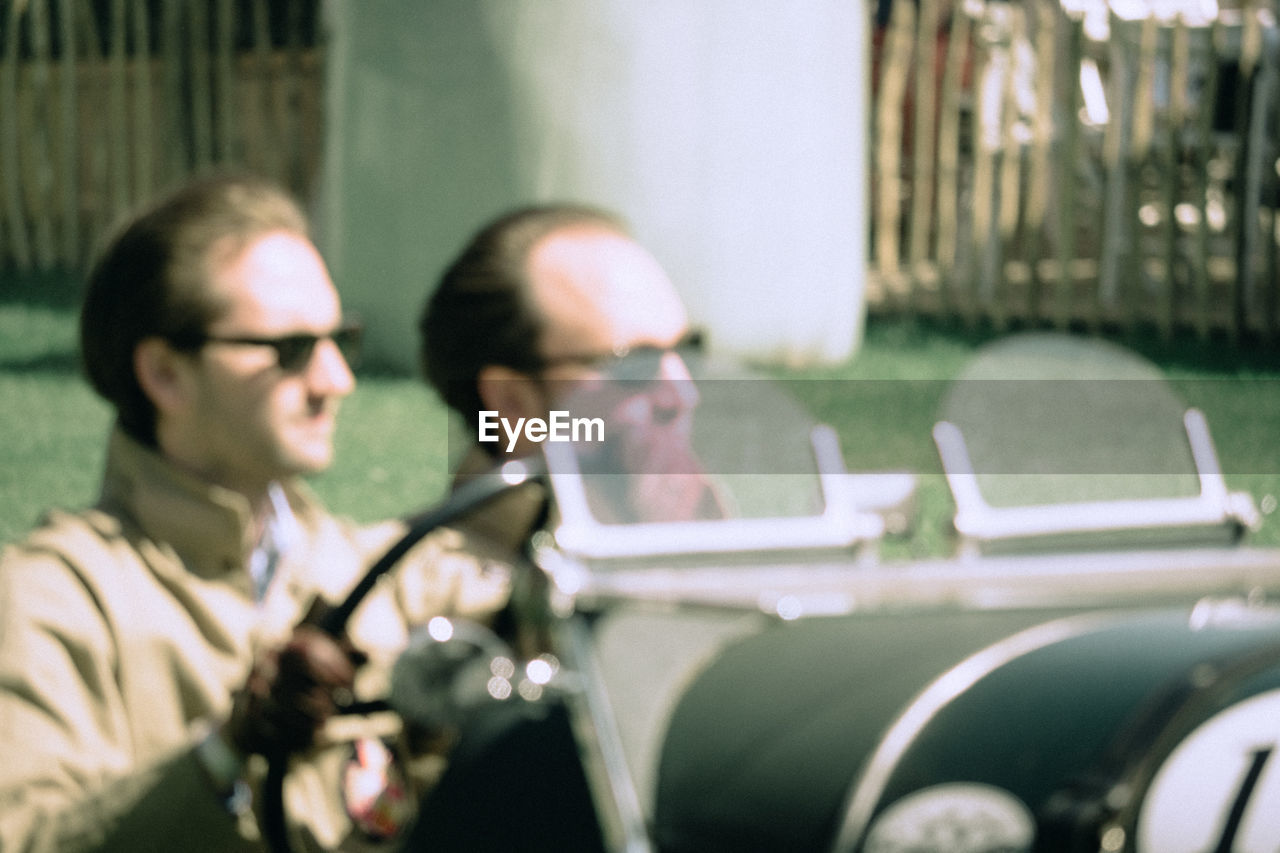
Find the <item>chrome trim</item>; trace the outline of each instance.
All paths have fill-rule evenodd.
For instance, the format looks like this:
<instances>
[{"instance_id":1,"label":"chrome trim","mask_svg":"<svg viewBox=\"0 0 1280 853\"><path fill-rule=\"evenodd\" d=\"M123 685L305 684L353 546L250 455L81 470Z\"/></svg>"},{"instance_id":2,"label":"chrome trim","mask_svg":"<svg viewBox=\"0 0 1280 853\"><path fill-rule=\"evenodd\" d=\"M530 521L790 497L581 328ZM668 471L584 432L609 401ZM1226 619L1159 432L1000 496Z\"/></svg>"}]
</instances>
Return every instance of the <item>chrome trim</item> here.
<instances>
[{"instance_id":1,"label":"chrome trim","mask_svg":"<svg viewBox=\"0 0 1280 853\"><path fill-rule=\"evenodd\" d=\"M884 520L878 515L856 508L839 478L848 475L839 451L838 436L829 426L817 425L810 437L824 502L822 514L796 517L719 519L664 523L604 524L596 520L590 511L581 472L571 447L548 443L543 449L561 522L554 535L561 550L585 559L612 559L707 553L749 553L817 549L847 549L876 542L884 535Z\"/></svg>"},{"instance_id":2,"label":"chrome trim","mask_svg":"<svg viewBox=\"0 0 1280 853\"><path fill-rule=\"evenodd\" d=\"M1259 516L1248 494L1228 492L1204 416L1195 408L1184 412L1183 423L1200 485L1200 493L1189 497L1088 501L993 508L982 496L963 433L958 426L943 420L934 425L933 435L956 506L954 526L962 538L962 553L973 553L983 544L1006 540L1062 535L1130 531L1212 530L1220 527L1225 537L1235 524L1246 529L1256 527Z\"/></svg>"},{"instance_id":3,"label":"chrome trim","mask_svg":"<svg viewBox=\"0 0 1280 853\"><path fill-rule=\"evenodd\" d=\"M627 760L617 723L607 696L601 666L592 648L591 631L583 616L570 616L562 622L560 634L564 651L579 683L576 688L566 692L574 734L605 839L607 849L621 853L652 853L653 849L646 820Z\"/></svg>"},{"instance_id":4,"label":"chrome trim","mask_svg":"<svg viewBox=\"0 0 1280 853\"><path fill-rule=\"evenodd\" d=\"M865 835L887 784L903 755L924 729L949 703L991 673L1015 659L1034 651L1083 634L1116 618L1097 614L1085 614L1063 618L1029 628L985 647L949 669L931 683L912 701L887 730L852 790L832 849L834 853L852 853Z\"/></svg>"}]
</instances>

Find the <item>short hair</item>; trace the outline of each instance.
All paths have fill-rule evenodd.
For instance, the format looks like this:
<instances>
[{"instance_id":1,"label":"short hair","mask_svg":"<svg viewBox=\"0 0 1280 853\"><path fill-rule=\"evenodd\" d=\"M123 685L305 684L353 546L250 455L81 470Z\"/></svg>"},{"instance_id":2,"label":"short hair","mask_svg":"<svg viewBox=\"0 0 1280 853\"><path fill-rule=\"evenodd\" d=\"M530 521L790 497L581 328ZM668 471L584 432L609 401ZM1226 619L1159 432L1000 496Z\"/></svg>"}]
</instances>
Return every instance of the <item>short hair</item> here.
<instances>
[{"instance_id":1,"label":"short hair","mask_svg":"<svg viewBox=\"0 0 1280 853\"><path fill-rule=\"evenodd\" d=\"M120 428L142 443L155 446L157 410L140 385L134 366L134 354L139 343L152 336L173 340L197 338L228 307L220 303L208 285L221 259L233 257L258 237L280 230L309 236L307 218L291 196L273 184L251 176L224 174L198 179L185 184L133 215L107 244L90 272L80 318L80 345L83 371L94 390L115 408Z\"/></svg>"},{"instance_id":2,"label":"short hair","mask_svg":"<svg viewBox=\"0 0 1280 853\"><path fill-rule=\"evenodd\" d=\"M425 378L449 407L459 413L474 431L483 405L477 387L478 374L485 366L504 366L519 370L536 370L541 364L538 347L544 325L531 300L528 270L529 257L538 243L555 232L580 227L596 228L628 237L631 231L624 220L609 211L581 204L556 203L523 207L503 215L481 228L444 272L420 319L420 363Z\"/></svg>"}]
</instances>

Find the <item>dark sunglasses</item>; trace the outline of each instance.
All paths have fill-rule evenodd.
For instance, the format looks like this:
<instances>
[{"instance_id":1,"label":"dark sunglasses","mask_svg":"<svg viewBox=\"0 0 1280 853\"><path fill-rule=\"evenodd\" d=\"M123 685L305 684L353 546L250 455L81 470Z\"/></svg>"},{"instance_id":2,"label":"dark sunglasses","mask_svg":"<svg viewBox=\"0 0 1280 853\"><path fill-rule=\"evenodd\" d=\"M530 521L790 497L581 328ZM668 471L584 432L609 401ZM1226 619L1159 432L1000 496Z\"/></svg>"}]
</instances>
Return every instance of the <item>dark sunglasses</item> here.
<instances>
[{"instance_id":1,"label":"dark sunglasses","mask_svg":"<svg viewBox=\"0 0 1280 853\"><path fill-rule=\"evenodd\" d=\"M706 346L706 335L702 329L688 331L674 344L664 347L646 344L627 347L619 347L607 352L566 354L537 360L536 370L545 370L556 366L575 365L604 372L616 379L650 381L660 377L663 358L670 353L674 353L686 359L703 354Z\"/></svg>"},{"instance_id":2,"label":"dark sunglasses","mask_svg":"<svg viewBox=\"0 0 1280 853\"><path fill-rule=\"evenodd\" d=\"M353 368L358 365L363 334L363 326L357 323L347 323L332 332L325 334L297 333L275 337L233 336L220 336L204 334L185 339L170 341L181 349L196 350L208 344L269 347L275 351L277 363L282 371L294 373L304 371L312 360L316 346L323 340L331 340L338 347L349 367Z\"/></svg>"}]
</instances>

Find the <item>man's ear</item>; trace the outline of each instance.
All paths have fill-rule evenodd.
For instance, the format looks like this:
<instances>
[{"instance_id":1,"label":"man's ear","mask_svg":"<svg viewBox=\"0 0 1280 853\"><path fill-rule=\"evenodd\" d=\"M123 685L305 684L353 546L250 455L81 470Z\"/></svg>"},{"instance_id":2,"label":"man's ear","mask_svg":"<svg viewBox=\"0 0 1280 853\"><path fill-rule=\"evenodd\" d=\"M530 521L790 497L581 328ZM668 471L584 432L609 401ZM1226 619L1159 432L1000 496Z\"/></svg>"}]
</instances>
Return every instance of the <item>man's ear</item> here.
<instances>
[{"instance_id":1,"label":"man's ear","mask_svg":"<svg viewBox=\"0 0 1280 853\"><path fill-rule=\"evenodd\" d=\"M491 365L482 368L477 376L477 391L485 410L497 411L499 416L513 420L517 418L546 417L548 405L542 384L529 375L505 366Z\"/></svg>"},{"instance_id":2,"label":"man's ear","mask_svg":"<svg viewBox=\"0 0 1280 853\"><path fill-rule=\"evenodd\" d=\"M134 369L140 386L155 407L158 413L171 413L185 406L189 399L189 369L184 356L176 351L163 338L149 337L139 342L134 351Z\"/></svg>"}]
</instances>

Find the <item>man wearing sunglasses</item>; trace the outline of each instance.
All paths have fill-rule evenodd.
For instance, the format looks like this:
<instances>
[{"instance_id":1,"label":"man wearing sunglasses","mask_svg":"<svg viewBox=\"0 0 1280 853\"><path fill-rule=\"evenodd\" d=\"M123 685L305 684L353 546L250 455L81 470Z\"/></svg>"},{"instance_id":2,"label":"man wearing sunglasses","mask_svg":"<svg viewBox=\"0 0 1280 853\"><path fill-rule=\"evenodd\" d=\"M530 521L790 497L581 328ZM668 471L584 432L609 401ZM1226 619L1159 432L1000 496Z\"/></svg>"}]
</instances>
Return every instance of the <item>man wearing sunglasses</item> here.
<instances>
[{"instance_id":1,"label":"man wearing sunglasses","mask_svg":"<svg viewBox=\"0 0 1280 853\"><path fill-rule=\"evenodd\" d=\"M479 230L448 267L427 304L420 323L422 368L429 383L462 420L474 442L459 467L458 481L490 469L507 457L536 453L536 444L521 434L508 452L507 442L479 442L480 412L492 412L512 423L566 409L576 416L602 416L605 435L591 463L598 470L628 476L597 479L625 483L625 494L606 496L610 520L661 521L703 516L718 509L691 449L692 420L700 398L688 365L702 343L671 280L653 255L633 239L623 221L605 211L580 205L550 204L510 211ZM424 805L421 834L437 851L600 850L601 842L573 741L561 710L539 724L520 720L478 745L464 740L446 775ZM544 512L545 496L533 487L503 496L459 524L471 552L498 560L513 560Z\"/></svg>"},{"instance_id":2,"label":"man wearing sunglasses","mask_svg":"<svg viewBox=\"0 0 1280 853\"><path fill-rule=\"evenodd\" d=\"M365 656L392 655L403 641L407 623L462 604L457 596L472 595L490 610L483 584L441 578L437 597L419 574L412 600L396 585L367 599L340 641L323 634L306 616L316 601L339 601L394 530L391 524L361 531L330 516L298 480L329 466L338 409L355 384L350 364L360 329L343 317L339 298L294 201L269 185L248 178L218 177L186 185L133 218L108 246L90 275L81 317L81 353L89 382L117 413L99 502L78 514L57 512L0 560L0 842L3 850L262 850L260 784L266 756L297 756L285 793L298 843L308 849L376 848L404 818L409 805L384 742L365 733L322 750L326 723L348 700L365 696L375 668L361 666Z\"/></svg>"},{"instance_id":3,"label":"man wearing sunglasses","mask_svg":"<svg viewBox=\"0 0 1280 853\"><path fill-rule=\"evenodd\" d=\"M477 437L479 412L494 412L508 423L547 417L552 410L567 407L573 416L600 416L604 427L597 470L627 474L630 491L614 509L634 521L682 520L711 511L711 497L697 471L690 444L693 414L699 399L687 362L702 346L701 334L690 328L686 309L671 280L651 253L632 238L624 222L609 212L581 205L551 204L515 210L485 225L447 268L421 319L423 369L428 381ZM509 501L479 515L473 524L481 535L515 547L531 523ZM522 456L535 451L537 446L521 434L508 455L507 443L477 443L460 468L461 477L493 466L503 455Z\"/></svg>"}]
</instances>

